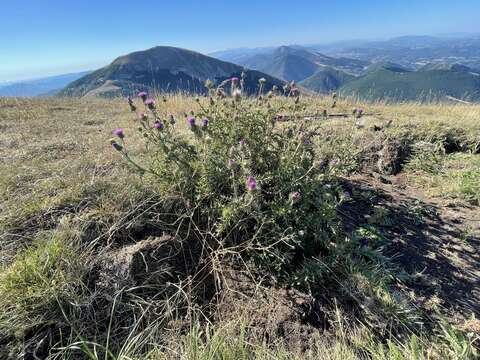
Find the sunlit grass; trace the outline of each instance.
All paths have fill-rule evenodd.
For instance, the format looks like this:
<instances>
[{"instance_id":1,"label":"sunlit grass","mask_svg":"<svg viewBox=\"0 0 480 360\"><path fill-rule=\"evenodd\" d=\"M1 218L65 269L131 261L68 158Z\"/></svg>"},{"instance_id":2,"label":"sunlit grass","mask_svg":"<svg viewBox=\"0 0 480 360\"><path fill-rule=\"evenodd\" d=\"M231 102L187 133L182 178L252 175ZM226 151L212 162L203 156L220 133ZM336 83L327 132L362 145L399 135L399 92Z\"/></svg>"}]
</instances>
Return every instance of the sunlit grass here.
<instances>
[{"instance_id":1,"label":"sunlit grass","mask_svg":"<svg viewBox=\"0 0 480 360\"><path fill-rule=\"evenodd\" d=\"M454 153L447 155L433 155L420 159L418 157L411 162L409 168L412 173L411 177L414 182L426 189L427 193L432 196L450 199L458 199L463 200L473 205L480 205L480 155L469 153Z\"/></svg>"},{"instance_id":2,"label":"sunlit grass","mask_svg":"<svg viewBox=\"0 0 480 360\"><path fill-rule=\"evenodd\" d=\"M21 333L37 324L68 322L65 306L82 304L86 279L84 266L93 263L92 248L99 253L121 244L110 243L116 232L123 231L123 239L148 222L148 210L157 202L154 183L137 175L110 146L111 131L118 126L124 128L129 140L129 150L133 156L144 153L137 130L138 122L123 99L0 99L0 306L0 328L4 334L21 337ZM374 158L379 149L374 146L389 140L398 141L411 151L405 170L429 195L461 199L473 205L480 205L480 164L478 156L480 133L480 106L476 105L358 103L350 99L339 99L335 108L330 107L332 100L327 97L302 99L298 115L322 114L325 108L331 114L351 114L354 107L364 107L367 115L360 119L348 118L306 121L305 126L319 133L313 140L320 156L328 162L334 160L339 162L335 174L346 175L361 171L370 157ZM164 341L149 334L145 340L135 334L131 344L114 344L125 350L111 359L294 359L298 358L325 359L473 359L473 350L467 338L448 327L443 335L426 334L425 339L412 336L403 339L387 338L382 341L357 324L344 323L328 342L319 341L315 350L308 354L294 355L281 345L276 348L263 343L257 344L235 332L229 332L221 325L193 327L187 334L177 334L167 348ZM384 317L386 324L393 319L402 326L415 321L417 314L392 296L388 287L397 274L389 273L378 253L349 242L348 256L327 260L337 266L329 274L338 277L333 283L363 298L373 316ZM181 127L185 128L184 114L200 106L194 97L173 95L157 102L162 115L173 113ZM412 150L421 142L440 147L421 158ZM312 264L313 272L300 275L325 275L324 269ZM285 99L274 99L280 109ZM92 342L105 340L101 339L87 339ZM86 339L74 338L80 343ZM61 354L68 358L68 351ZM288 127L288 121L280 126Z\"/></svg>"}]
</instances>

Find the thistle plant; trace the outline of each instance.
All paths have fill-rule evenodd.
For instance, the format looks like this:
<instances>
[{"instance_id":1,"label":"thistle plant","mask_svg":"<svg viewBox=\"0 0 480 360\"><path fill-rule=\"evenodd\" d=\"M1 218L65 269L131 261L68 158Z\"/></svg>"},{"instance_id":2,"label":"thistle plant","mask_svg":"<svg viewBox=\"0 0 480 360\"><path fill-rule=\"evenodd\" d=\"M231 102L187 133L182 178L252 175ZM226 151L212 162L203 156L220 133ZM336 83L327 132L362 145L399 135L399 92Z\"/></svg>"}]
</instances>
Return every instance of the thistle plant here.
<instances>
[{"instance_id":1,"label":"thistle plant","mask_svg":"<svg viewBox=\"0 0 480 360\"><path fill-rule=\"evenodd\" d=\"M355 118L361 118L364 114L364 109L360 108L355 108L352 113Z\"/></svg>"},{"instance_id":2,"label":"thistle plant","mask_svg":"<svg viewBox=\"0 0 480 360\"><path fill-rule=\"evenodd\" d=\"M278 110L295 112L300 101L300 95L294 83L287 85L286 96L280 96L275 92L263 97L264 79L260 79L256 98L245 97L242 90L244 73L241 79L234 77L225 81L215 88L212 82L207 82L208 96L197 100L198 109L184 115L186 128L178 125L172 114L165 114L144 91L137 96L143 101L144 112L139 113L132 99L127 100L131 110L137 114L138 130L142 135L147 150L143 158L132 159L128 151L128 138L123 131L112 146L149 179L163 196L175 199L177 208L182 209L177 216L188 218L183 236L192 236L192 228L210 251L219 253L229 248L234 249L257 267L283 274L286 280L295 265L294 258L316 256L328 248L334 235L336 198L333 187L322 186L331 179L316 165L315 148L302 123L294 123L288 129L275 121ZM228 85L230 96L224 90Z\"/></svg>"}]
</instances>

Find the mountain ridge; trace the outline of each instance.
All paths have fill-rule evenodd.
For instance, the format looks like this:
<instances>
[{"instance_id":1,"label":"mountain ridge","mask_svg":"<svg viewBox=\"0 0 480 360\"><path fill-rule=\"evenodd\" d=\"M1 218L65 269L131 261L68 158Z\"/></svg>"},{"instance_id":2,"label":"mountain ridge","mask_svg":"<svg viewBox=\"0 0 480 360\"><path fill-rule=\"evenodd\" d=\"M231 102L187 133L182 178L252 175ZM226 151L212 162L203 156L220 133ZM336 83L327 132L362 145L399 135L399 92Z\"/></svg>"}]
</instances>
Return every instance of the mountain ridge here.
<instances>
[{"instance_id":1,"label":"mountain ridge","mask_svg":"<svg viewBox=\"0 0 480 360\"><path fill-rule=\"evenodd\" d=\"M480 101L480 75L466 71L459 71L459 68L448 69L436 69L420 71L400 70L397 68L381 67L368 72L360 77L346 84L339 88L340 93L347 95L352 95L367 100L419 101L439 100L448 96L473 101Z\"/></svg>"},{"instance_id":2,"label":"mountain ridge","mask_svg":"<svg viewBox=\"0 0 480 360\"><path fill-rule=\"evenodd\" d=\"M69 73L44 77L11 82L0 84L0 96L23 97L48 96L53 96L64 87L73 81L90 73L90 70L76 73Z\"/></svg>"},{"instance_id":3,"label":"mountain ridge","mask_svg":"<svg viewBox=\"0 0 480 360\"><path fill-rule=\"evenodd\" d=\"M343 58L336 58L325 55L300 46L280 46L273 49L242 58L238 63L239 65L258 70L280 79L287 81L295 81L307 89L322 93L327 93L337 89L337 87L354 78L353 74L358 75L364 70L368 63L358 60Z\"/></svg>"},{"instance_id":4,"label":"mountain ridge","mask_svg":"<svg viewBox=\"0 0 480 360\"><path fill-rule=\"evenodd\" d=\"M283 86L284 82L266 74L253 70L249 70L235 64L227 62L190 50L168 46L158 46L145 50L135 52L118 57L110 64L71 83L61 91L60 95L67 96L114 96L130 94L136 91L147 90L168 91L178 91L190 93L205 93L204 83L207 79L218 85L223 81L232 77L240 77L245 70L245 89L247 93L255 93L258 87L258 79L265 78L264 90L268 90L275 86L279 87Z\"/></svg>"}]
</instances>

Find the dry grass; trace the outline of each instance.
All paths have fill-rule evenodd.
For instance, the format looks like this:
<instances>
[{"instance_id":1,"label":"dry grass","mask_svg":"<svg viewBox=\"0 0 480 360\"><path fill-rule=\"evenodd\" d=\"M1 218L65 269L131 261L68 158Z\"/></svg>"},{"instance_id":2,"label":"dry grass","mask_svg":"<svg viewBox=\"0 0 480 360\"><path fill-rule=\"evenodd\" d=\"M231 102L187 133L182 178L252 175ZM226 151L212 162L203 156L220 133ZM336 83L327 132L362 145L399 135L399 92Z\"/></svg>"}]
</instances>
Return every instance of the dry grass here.
<instances>
[{"instance_id":1,"label":"dry grass","mask_svg":"<svg viewBox=\"0 0 480 360\"><path fill-rule=\"evenodd\" d=\"M51 214L58 209L81 205L85 207L104 192L107 197L113 197L126 186L139 181L121 166L117 166L119 162L119 155L112 151L108 143L113 128L124 127L129 137L130 151L142 151L135 147L137 134L135 120L122 99L106 100L93 98L87 99L7 99L0 99L0 211L0 223L10 229L28 226L28 221L37 214ZM408 132L409 136L425 139L452 137L463 146L477 150L480 137L480 106L435 104L425 105L410 103L396 105L378 104L361 104L368 114L378 114L360 119L362 129L357 129L352 118L321 122L321 133L316 141L331 157L343 154L346 160L357 161L354 156L378 136L370 130L371 126L393 120L388 136L393 138L403 136ZM168 97L168 101L160 107L162 113L172 113L183 120L183 114L197 108L195 98L176 95ZM305 102L304 114L320 113L332 103L330 98L314 98ZM339 101L335 109L329 109L329 113L350 113L353 107L358 105L345 100ZM330 141L325 142L324 134L328 134Z\"/></svg>"},{"instance_id":2,"label":"dry grass","mask_svg":"<svg viewBox=\"0 0 480 360\"><path fill-rule=\"evenodd\" d=\"M14 325L17 332L40 298L50 305L60 297L66 298L83 275L79 259L87 258L100 239L108 243L111 235L125 219L128 212L152 196L150 184L131 171L109 144L112 129L122 126L125 130L132 155L144 151L139 145L136 120L123 99L104 100L95 98L73 99L12 99L0 98L0 294L4 295L0 302L5 306L19 300L23 305L22 316L12 325L5 310L0 317L0 328ZM326 107L330 113L351 113L354 107L363 107L368 115L360 119L352 118L311 122L311 126L319 129L315 142L326 159L338 158L341 164L339 172L343 174L360 170L365 153L380 137L412 143L419 141L440 142L452 151L478 152L480 147L480 105L446 104L358 104L349 99L339 100L335 108L331 109L331 98L321 97L303 100L304 107L299 114L321 114ZM229 339L222 338L223 333L214 331L209 335L213 344L205 343L205 335L193 332L181 344L177 352L178 358L218 359L257 358L286 358L290 356L281 350L275 353L261 347L252 349ZM329 345L329 351L320 355L326 359L361 359L366 352L379 359L417 359L415 338L402 348L390 342L386 350L365 335L344 334L344 338ZM469 178L466 191L464 184L447 173L418 183L431 188L434 196L463 196L465 192L478 201L478 184ZM172 95L159 102L161 114L173 113L183 124L183 114L199 107L194 98L181 95ZM461 161L462 170L471 170L478 174L478 155L469 154L473 161ZM54 262L55 274L38 270L47 266L42 263L43 256ZM157 359L167 358L169 351L156 349L148 358ZM381 134L371 129L374 125L384 127L390 119L392 124ZM449 168L457 166L453 158L448 160ZM21 292L17 284L22 284L26 290ZM222 348L225 356L214 352ZM469 355L457 358L468 359Z\"/></svg>"},{"instance_id":3,"label":"dry grass","mask_svg":"<svg viewBox=\"0 0 480 360\"><path fill-rule=\"evenodd\" d=\"M3 239L15 239L35 227L49 227L48 219L61 217L66 213L76 213L83 209L95 209L99 212L115 212L115 201L120 199L128 201L132 194L131 187L141 186L139 178L126 170L117 153L112 150L108 141L111 137L111 130L117 127L124 127L131 138L131 152L141 151L135 148L136 128L134 116L129 112L123 100L81 99L0 99L0 156L1 160L0 167L0 221L4 235ZM173 97L169 101L169 112L178 114L195 104L193 98Z\"/></svg>"}]
</instances>

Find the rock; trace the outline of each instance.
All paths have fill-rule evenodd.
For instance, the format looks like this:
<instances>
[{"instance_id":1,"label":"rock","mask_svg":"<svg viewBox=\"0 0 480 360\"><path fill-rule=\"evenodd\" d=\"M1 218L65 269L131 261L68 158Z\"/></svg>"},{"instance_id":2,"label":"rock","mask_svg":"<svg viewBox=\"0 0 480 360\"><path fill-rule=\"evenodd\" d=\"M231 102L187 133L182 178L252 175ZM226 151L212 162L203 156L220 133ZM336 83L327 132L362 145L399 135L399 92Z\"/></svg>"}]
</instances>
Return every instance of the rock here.
<instances>
[{"instance_id":1,"label":"rock","mask_svg":"<svg viewBox=\"0 0 480 360\"><path fill-rule=\"evenodd\" d=\"M180 274L184 274L186 269L186 265L183 261L181 241L169 236L161 236L163 237L151 238L120 248L104 255L98 267L98 277L96 281L96 287L107 290L112 294L117 290L139 286L164 283L177 279Z\"/></svg>"},{"instance_id":2,"label":"rock","mask_svg":"<svg viewBox=\"0 0 480 360\"><path fill-rule=\"evenodd\" d=\"M388 175L394 175L401 171L402 164L408 156L409 152L409 148L404 144L395 140L387 139L384 142L382 147L378 154L377 167L380 173Z\"/></svg>"}]
</instances>

